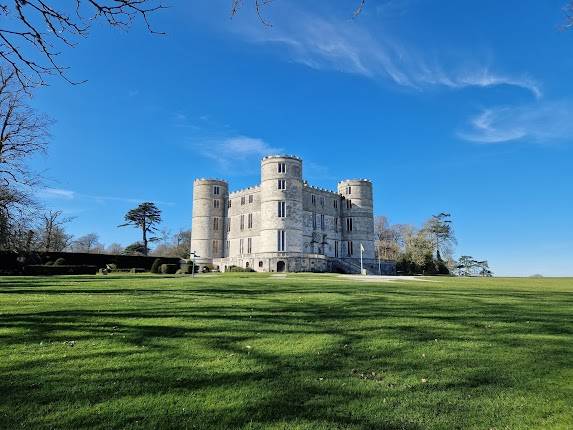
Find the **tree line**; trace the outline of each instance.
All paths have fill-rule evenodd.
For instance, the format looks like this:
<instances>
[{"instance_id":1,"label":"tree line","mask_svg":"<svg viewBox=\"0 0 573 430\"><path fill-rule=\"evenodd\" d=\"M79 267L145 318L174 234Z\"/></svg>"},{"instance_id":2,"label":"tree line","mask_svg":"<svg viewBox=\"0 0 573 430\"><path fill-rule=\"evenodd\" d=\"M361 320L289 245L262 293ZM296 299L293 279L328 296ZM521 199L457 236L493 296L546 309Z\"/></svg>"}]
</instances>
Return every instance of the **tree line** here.
<instances>
[{"instance_id":1,"label":"tree line","mask_svg":"<svg viewBox=\"0 0 573 430\"><path fill-rule=\"evenodd\" d=\"M391 224L386 216L379 216L375 218L375 246L376 258L382 260L395 261L398 274L414 275L418 274L431 275L487 276L493 275L486 260L477 260L469 256L463 256L456 261L453 254L454 246L457 244L451 214L443 212L432 216L419 228L410 224Z\"/></svg>"}]
</instances>

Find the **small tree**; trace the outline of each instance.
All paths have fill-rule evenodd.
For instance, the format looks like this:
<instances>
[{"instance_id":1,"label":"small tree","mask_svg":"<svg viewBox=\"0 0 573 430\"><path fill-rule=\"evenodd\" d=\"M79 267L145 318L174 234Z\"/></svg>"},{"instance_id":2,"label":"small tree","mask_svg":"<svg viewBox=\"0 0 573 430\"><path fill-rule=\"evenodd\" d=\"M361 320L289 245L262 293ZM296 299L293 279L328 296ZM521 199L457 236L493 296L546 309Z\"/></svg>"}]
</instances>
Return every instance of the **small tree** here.
<instances>
[{"instance_id":1,"label":"small tree","mask_svg":"<svg viewBox=\"0 0 573 430\"><path fill-rule=\"evenodd\" d=\"M72 245L74 252L93 253L99 253L104 248L99 241L98 235L94 233L91 233L80 237L75 240Z\"/></svg>"},{"instance_id":2,"label":"small tree","mask_svg":"<svg viewBox=\"0 0 573 430\"><path fill-rule=\"evenodd\" d=\"M145 255L144 253L145 249L143 244L139 242L135 242L135 243L129 245L123 250L122 254L127 255Z\"/></svg>"},{"instance_id":3,"label":"small tree","mask_svg":"<svg viewBox=\"0 0 573 430\"><path fill-rule=\"evenodd\" d=\"M448 253L453 244L457 243L455 237L450 214L443 212L437 215L433 215L424 225L423 229L430 238L432 242L437 261L442 261L442 257L440 252L444 253Z\"/></svg>"},{"instance_id":4,"label":"small tree","mask_svg":"<svg viewBox=\"0 0 573 430\"><path fill-rule=\"evenodd\" d=\"M161 223L161 210L157 208L155 204L151 202L145 202L140 204L137 208L131 209L125 216L125 223L118 227L131 226L141 229L142 235L142 241L144 248L144 255L148 255L149 251L149 247L148 246L149 242L153 242L159 240L157 237L149 237L148 234L155 233L158 231L156 226Z\"/></svg>"}]
</instances>

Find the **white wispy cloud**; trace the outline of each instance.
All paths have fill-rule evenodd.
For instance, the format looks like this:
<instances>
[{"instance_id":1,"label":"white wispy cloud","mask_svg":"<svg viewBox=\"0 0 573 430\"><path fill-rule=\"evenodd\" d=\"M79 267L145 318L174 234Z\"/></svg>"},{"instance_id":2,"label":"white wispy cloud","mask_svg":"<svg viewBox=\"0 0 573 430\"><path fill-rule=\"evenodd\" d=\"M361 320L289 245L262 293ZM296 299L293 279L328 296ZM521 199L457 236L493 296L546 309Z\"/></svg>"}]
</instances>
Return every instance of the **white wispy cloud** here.
<instances>
[{"instance_id":1,"label":"white wispy cloud","mask_svg":"<svg viewBox=\"0 0 573 430\"><path fill-rule=\"evenodd\" d=\"M159 201L152 199L148 199L134 198L111 196L95 195L80 193L71 190L55 188L44 188L37 192L38 197L47 200L91 200L99 203L103 203L109 201L137 204L147 201L153 201L158 204L172 205L175 203L163 201Z\"/></svg>"},{"instance_id":2,"label":"white wispy cloud","mask_svg":"<svg viewBox=\"0 0 573 430\"><path fill-rule=\"evenodd\" d=\"M203 139L201 142L194 145L204 157L208 158L214 161L219 168L227 173L242 174L251 170L253 165L257 167L256 161L264 156L283 152L282 148L273 147L267 143L262 139L239 135L240 136L227 137L220 139Z\"/></svg>"},{"instance_id":3,"label":"white wispy cloud","mask_svg":"<svg viewBox=\"0 0 573 430\"><path fill-rule=\"evenodd\" d=\"M417 52L416 48L398 43L392 35L385 33L381 26L370 27L361 20L342 20L335 18L327 18L292 8L289 14L273 20L273 28L257 25L235 26L235 31L252 43L273 44L280 46L289 59L315 69L335 70L340 72L358 75L377 80L388 80L400 86L422 90L429 87L440 86L451 88L482 87L490 87L504 85L522 88L532 93L538 99L542 94L540 85L527 75L513 75L496 72L485 66L449 66L445 72L444 66L430 61Z\"/></svg>"},{"instance_id":4,"label":"white wispy cloud","mask_svg":"<svg viewBox=\"0 0 573 430\"><path fill-rule=\"evenodd\" d=\"M76 194L74 191L64 189L52 188L45 188L38 192L40 197L46 198L50 198L63 199L70 200L75 198Z\"/></svg>"},{"instance_id":5,"label":"white wispy cloud","mask_svg":"<svg viewBox=\"0 0 573 430\"><path fill-rule=\"evenodd\" d=\"M471 119L467 127L457 133L458 137L470 141L480 143L499 143L526 140L538 143L546 143L573 138L573 104L566 102L541 102L527 105L514 107L500 107L484 110L479 114Z\"/></svg>"}]
</instances>

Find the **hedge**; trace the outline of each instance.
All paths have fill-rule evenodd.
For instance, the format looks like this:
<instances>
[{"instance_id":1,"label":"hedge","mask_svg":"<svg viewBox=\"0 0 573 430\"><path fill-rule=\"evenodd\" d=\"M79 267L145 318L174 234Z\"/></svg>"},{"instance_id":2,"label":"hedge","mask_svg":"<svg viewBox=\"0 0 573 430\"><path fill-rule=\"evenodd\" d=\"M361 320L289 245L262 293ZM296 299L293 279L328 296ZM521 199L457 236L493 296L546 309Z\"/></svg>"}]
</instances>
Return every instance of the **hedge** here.
<instances>
[{"instance_id":1,"label":"hedge","mask_svg":"<svg viewBox=\"0 0 573 430\"><path fill-rule=\"evenodd\" d=\"M24 267L24 274L32 276L64 275L91 275L96 274L98 270L97 266L87 265L57 265L59 266L51 265L28 265Z\"/></svg>"}]
</instances>

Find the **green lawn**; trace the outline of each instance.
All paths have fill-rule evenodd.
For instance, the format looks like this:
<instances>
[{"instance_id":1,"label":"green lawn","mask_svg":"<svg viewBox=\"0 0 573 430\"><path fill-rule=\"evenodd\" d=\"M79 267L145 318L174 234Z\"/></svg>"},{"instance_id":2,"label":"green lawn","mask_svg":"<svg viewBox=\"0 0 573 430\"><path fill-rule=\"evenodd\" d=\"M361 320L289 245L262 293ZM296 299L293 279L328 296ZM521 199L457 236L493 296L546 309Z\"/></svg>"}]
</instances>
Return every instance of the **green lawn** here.
<instances>
[{"instance_id":1,"label":"green lawn","mask_svg":"<svg viewBox=\"0 0 573 430\"><path fill-rule=\"evenodd\" d=\"M487 429L573 429L573 279L465 279L447 278L379 283L360 282L331 275L289 275L285 278L254 274L203 275L197 278L143 275L30 278L0 278L0 429L41 428L226 428Z\"/></svg>"}]
</instances>

